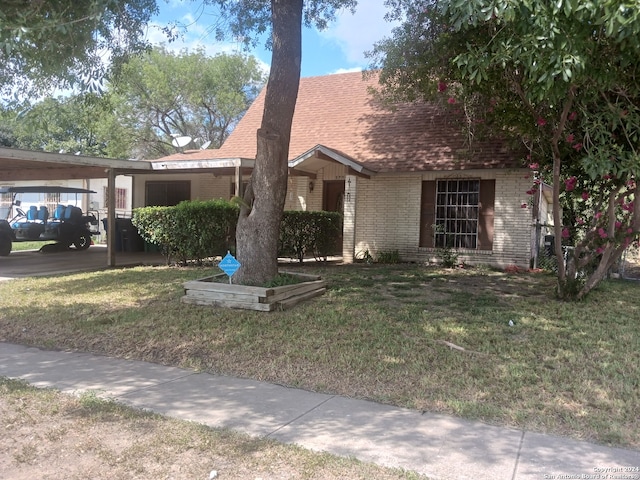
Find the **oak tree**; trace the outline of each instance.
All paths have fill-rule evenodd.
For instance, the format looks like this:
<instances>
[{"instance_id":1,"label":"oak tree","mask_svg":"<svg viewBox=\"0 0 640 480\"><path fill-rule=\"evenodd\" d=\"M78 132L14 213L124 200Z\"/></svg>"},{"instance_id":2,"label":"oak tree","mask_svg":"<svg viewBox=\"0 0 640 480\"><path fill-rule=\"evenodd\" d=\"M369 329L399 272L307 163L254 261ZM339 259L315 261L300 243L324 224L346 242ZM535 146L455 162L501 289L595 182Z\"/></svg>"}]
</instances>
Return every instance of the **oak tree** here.
<instances>
[{"instance_id":1,"label":"oak tree","mask_svg":"<svg viewBox=\"0 0 640 480\"><path fill-rule=\"evenodd\" d=\"M210 0L210 3L217 4L229 21L231 35L250 38L265 32L270 33L268 42L272 51L271 67L267 85L261 128L256 132L257 150L254 169L244 196L236 236L237 257L242 266L236 274L240 282L251 284L260 284L275 277L278 273L277 258L279 230L287 190L289 146L292 122L297 97L301 64L301 30L303 24L323 28L333 19L337 9L343 7L355 8L356 0L273 0L228 2L223 0Z\"/></svg>"}]
</instances>

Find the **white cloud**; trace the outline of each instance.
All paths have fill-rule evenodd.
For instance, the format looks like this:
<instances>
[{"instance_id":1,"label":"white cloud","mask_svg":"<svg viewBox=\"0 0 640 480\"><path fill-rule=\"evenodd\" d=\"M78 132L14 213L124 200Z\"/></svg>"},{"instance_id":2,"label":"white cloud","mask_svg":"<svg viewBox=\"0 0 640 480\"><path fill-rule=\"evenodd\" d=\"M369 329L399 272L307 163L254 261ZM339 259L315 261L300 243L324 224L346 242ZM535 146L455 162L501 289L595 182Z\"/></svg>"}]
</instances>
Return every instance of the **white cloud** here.
<instances>
[{"instance_id":1,"label":"white cloud","mask_svg":"<svg viewBox=\"0 0 640 480\"><path fill-rule=\"evenodd\" d=\"M222 42L215 40L215 33L210 33L202 23L195 22L189 13L182 20L185 24L189 25L187 32L180 36L175 40L170 43L162 29L165 25L158 23L150 24L149 30L147 36L148 41L153 45L163 45L165 49L171 52L178 53L185 50L192 52L198 49L202 49L207 56L214 56L221 53L232 54L238 53L243 54L247 53L243 50L241 43ZM268 73L269 69L269 65L256 57L260 67L263 71Z\"/></svg>"},{"instance_id":2,"label":"white cloud","mask_svg":"<svg viewBox=\"0 0 640 480\"><path fill-rule=\"evenodd\" d=\"M333 74L351 73L363 71L362 70L364 69L362 67L358 66L359 67L347 68L340 68L331 73Z\"/></svg>"},{"instance_id":3,"label":"white cloud","mask_svg":"<svg viewBox=\"0 0 640 480\"><path fill-rule=\"evenodd\" d=\"M361 65L366 65L367 61L363 52L371 50L374 44L389 35L395 25L383 19L388 10L384 5L384 0L366 0L366 3L361 0L354 15L346 9L338 15L336 22L330 25L328 29L319 34L324 37L336 43L343 51L347 61Z\"/></svg>"}]
</instances>

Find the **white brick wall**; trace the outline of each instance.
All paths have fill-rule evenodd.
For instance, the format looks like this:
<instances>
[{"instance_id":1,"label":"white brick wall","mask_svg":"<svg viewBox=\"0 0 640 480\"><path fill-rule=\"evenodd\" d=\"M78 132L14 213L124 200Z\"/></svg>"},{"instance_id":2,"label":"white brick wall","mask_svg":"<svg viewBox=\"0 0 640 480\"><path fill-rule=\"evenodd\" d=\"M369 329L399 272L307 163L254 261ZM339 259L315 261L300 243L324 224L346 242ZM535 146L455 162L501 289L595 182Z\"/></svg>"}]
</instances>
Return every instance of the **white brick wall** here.
<instances>
[{"instance_id":1,"label":"white brick wall","mask_svg":"<svg viewBox=\"0 0 640 480\"><path fill-rule=\"evenodd\" d=\"M380 175L368 180L359 178L357 202L355 254L368 250L374 256L381 251L398 250L403 260L418 261L428 261L437 259L436 250L419 247L421 189L423 180L433 180L445 178L469 178L496 179L496 186L493 251L489 252L465 250L459 252L459 260L472 264L487 264L498 267L517 265L524 268L529 267L532 221L530 208L521 208L521 204L529 200L525 192L531 187L531 180L524 177L529 173L525 170L494 171L480 170L459 172L431 172L426 174Z\"/></svg>"},{"instance_id":2,"label":"white brick wall","mask_svg":"<svg viewBox=\"0 0 640 480\"><path fill-rule=\"evenodd\" d=\"M351 179L351 204L345 199L345 211L343 257L348 262L366 250L375 257L379 252L397 250L404 261L433 261L437 259L437 250L419 247L422 181L449 178L476 178L496 180L493 251L459 250L459 260L471 264L486 264L498 267L512 265L527 268L531 257L532 214L528 196L525 192L531 187L532 182L527 169L505 170L489 170L395 174L380 174L369 179L347 175L347 168L337 164L318 171L317 178L312 180L305 176L289 177L285 207L288 210L321 210L323 198L323 180L342 180ZM232 178L202 174L198 175L172 175L162 176L163 180L191 180L192 199L230 198ZM144 205L144 180L157 180L159 176L136 176L134 188L134 207ZM310 191L309 181L314 183L313 191ZM525 202L528 208L520 207Z\"/></svg>"}]
</instances>

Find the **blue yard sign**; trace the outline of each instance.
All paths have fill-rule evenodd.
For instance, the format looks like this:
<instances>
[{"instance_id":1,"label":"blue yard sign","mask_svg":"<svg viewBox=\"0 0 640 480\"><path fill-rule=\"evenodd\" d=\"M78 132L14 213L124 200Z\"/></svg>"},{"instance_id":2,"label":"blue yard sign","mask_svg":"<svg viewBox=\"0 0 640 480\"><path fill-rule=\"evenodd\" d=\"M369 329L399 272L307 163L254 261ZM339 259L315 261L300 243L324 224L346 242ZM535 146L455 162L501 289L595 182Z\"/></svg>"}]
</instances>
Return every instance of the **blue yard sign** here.
<instances>
[{"instance_id":1,"label":"blue yard sign","mask_svg":"<svg viewBox=\"0 0 640 480\"><path fill-rule=\"evenodd\" d=\"M228 275L229 279L229 283L231 283L231 278L236 272L240 268L241 264L237 260L229 251L226 256L222 259L218 266L224 273Z\"/></svg>"}]
</instances>

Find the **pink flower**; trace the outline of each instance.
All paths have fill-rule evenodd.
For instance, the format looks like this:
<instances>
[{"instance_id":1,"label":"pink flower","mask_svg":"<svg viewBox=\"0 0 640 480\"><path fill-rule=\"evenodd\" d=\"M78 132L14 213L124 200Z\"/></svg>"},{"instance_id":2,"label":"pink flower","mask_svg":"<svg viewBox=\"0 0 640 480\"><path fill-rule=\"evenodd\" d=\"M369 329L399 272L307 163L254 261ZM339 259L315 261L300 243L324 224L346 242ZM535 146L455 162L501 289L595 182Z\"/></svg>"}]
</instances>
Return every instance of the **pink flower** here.
<instances>
[{"instance_id":1,"label":"pink flower","mask_svg":"<svg viewBox=\"0 0 640 480\"><path fill-rule=\"evenodd\" d=\"M616 221L615 223L615 227L616 229L620 229L622 227L622 223L620 221Z\"/></svg>"},{"instance_id":2,"label":"pink flower","mask_svg":"<svg viewBox=\"0 0 640 480\"><path fill-rule=\"evenodd\" d=\"M537 120L537 125L540 126L545 126L547 122L546 121L544 118L540 117Z\"/></svg>"},{"instance_id":3,"label":"pink flower","mask_svg":"<svg viewBox=\"0 0 640 480\"><path fill-rule=\"evenodd\" d=\"M577 182L577 178L574 176L571 177L565 180L565 187L566 191L570 191L574 190L575 187Z\"/></svg>"},{"instance_id":4,"label":"pink flower","mask_svg":"<svg viewBox=\"0 0 640 480\"><path fill-rule=\"evenodd\" d=\"M572 144L575 140L575 135L573 134L568 134L566 138L566 142Z\"/></svg>"},{"instance_id":5,"label":"pink flower","mask_svg":"<svg viewBox=\"0 0 640 480\"><path fill-rule=\"evenodd\" d=\"M633 233L633 229L631 228L627 228L626 232L627 234L631 234Z\"/></svg>"},{"instance_id":6,"label":"pink flower","mask_svg":"<svg viewBox=\"0 0 640 480\"><path fill-rule=\"evenodd\" d=\"M438 83L438 92L444 92L447 90L448 86L445 82L441 81L439 82Z\"/></svg>"},{"instance_id":7,"label":"pink flower","mask_svg":"<svg viewBox=\"0 0 640 480\"><path fill-rule=\"evenodd\" d=\"M598 229L598 233L601 238L607 238L608 236L605 230L601 227Z\"/></svg>"},{"instance_id":8,"label":"pink flower","mask_svg":"<svg viewBox=\"0 0 640 480\"><path fill-rule=\"evenodd\" d=\"M582 143L577 143L572 146L572 147L574 150L579 151L581 150L583 146Z\"/></svg>"},{"instance_id":9,"label":"pink flower","mask_svg":"<svg viewBox=\"0 0 640 480\"><path fill-rule=\"evenodd\" d=\"M455 104L456 104L456 99L454 97L450 97L448 100L448 103L452 105Z\"/></svg>"},{"instance_id":10,"label":"pink flower","mask_svg":"<svg viewBox=\"0 0 640 480\"><path fill-rule=\"evenodd\" d=\"M522 203L521 205L521 209L522 207L523 209L528 207L528 204L526 203Z\"/></svg>"},{"instance_id":11,"label":"pink flower","mask_svg":"<svg viewBox=\"0 0 640 480\"><path fill-rule=\"evenodd\" d=\"M537 191L537 189L533 188L531 189L527 191L526 190L526 194L531 195L535 194Z\"/></svg>"},{"instance_id":12,"label":"pink flower","mask_svg":"<svg viewBox=\"0 0 640 480\"><path fill-rule=\"evenodd\" d=\"M589 197L589 193L587 191L583 191L581 195L582 199L586 201Z\"/></svg>"},{"instance_id":13,"label":"pink flower","mask_svg":"<svg viewBox=\"0 0 640 480\"><path fill-rule=\"evenodd\" d=\"M534 183L535 185L539 185L541 184L541 180L539 179L534 179Z\"/></svg>"},{"instance_id":14,"label":"pink flower","mask_svg":"<svg viewBox=\"0 0 640 480\"><path fill-rule=\"evenodd\" d=\"M568 119L570 121L574 121L577 117L577 112L573 111L569 114Z\"/></svg>"},{"instance_id":15,"label":"pink flower","mask_svg":"<svg viewBox=\"0 0 640 480\"><path fill-rule=\"evenodd\" d=\"M582 218L577 218L576 221L577 224L580 225L584 225L585 222L584 221Z\"/></svg>"},{"instance_id":16,"label":"pink flower","mask_svg":"<svg viewBox=\"0 0 640 480\"><path fill-rule=\"evenodd\" d=\"M568 228L566 227L564 227L562 231L562 238L567 239L570 237L570 233Z\"/></svg>"},{"instance_id":17,"label":"pink flower","mask_svg":"<svg viewBox=\"0 0 640 480\"><path fill-rule=\"evenodd\" d=\"M612 178L612 175L610 174L605 174L603 177L604 180L608 180Z\"/></svg>"},{"instance_id":18,"label":"pink flower","mask_svg":"<svg viewBox=\"0 0 640 480\"><path fill-rule=\"evenodd\" d=\"M604 252L604 248L603 247L599 247L596 249L596 253L598 254L602 254Z\"/></svg>"},{"instance_id":19,"label":"pink flower","mask_svg":"<svg viewBox=\"0 0 640 480\"><path fill-rule=\"evenodd\" d=\"M602 212L596 212L595 217L596 220L600 218L601 218L602 214Z\"/></svg>"},{"instance_id":20,"label":"pink flower","mask_svg":"<svg viewBox=\"0 0 640 480\"><path fill-rule=\"evenodd\" d=\"M539 167L539 163L531 163L530 165L529 163L529 168L533 170L537 170Z\"/></svg>"}]
</instances>

